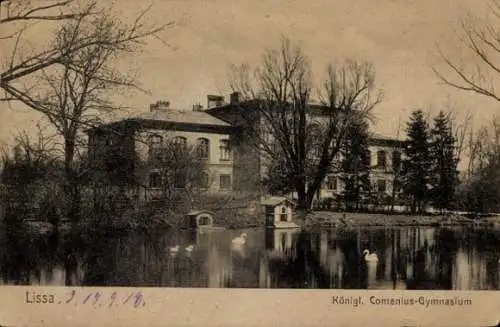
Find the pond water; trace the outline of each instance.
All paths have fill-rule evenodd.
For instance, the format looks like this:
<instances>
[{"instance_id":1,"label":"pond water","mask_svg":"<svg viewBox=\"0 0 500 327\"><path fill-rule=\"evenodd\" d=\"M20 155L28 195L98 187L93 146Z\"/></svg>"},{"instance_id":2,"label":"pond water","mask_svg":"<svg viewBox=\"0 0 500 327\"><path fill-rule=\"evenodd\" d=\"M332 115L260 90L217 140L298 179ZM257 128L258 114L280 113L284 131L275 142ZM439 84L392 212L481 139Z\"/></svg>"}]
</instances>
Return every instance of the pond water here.
<instances>
[{"instance_id":1,"label":"pond water","mask_svg":"<svg viewBox=\"0 0 500 327\"><path fill-rule=\"evenodd\" d=\"M234 231L230 230L202 232L162 232L155 235L147 234L76 236L60 238L56 235L38 236L21 233L5 233L1 236L0 263L0 281L4 284L27 285L52 285L189 287L360 289L395 289L500 290L499 266L500 248L500 232L488 230L426 228L360 228L347 230L307 231L250 229ZM378 255L378 263L366 263L362 253L365 248ZM243 233L247 233L246 244L233 247L231 240ZM175 245L180 245L179 253L172 253L168 250ZM193 244L193 252L187 252L184 248Z\"/></svg>"}]
</instances>

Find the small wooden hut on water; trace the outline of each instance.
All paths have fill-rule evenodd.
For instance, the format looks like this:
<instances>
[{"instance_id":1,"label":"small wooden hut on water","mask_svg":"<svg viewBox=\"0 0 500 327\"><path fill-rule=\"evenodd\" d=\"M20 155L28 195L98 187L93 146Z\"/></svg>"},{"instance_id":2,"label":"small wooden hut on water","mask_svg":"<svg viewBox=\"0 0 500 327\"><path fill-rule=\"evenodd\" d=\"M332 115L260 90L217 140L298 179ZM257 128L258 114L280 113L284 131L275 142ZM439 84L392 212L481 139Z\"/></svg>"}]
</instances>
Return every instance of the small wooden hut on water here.
<instances>
[{"instance_id":1,"label":"small wooden hut on water","mask_svg":"<svg viewBox=\"0 0 500 327\"><path fill-rule=\"evenodd\" d=\"M265 224L267 228L300 228L293 220L293 202L286 197L270 196L265 196L261 198L261 204L263 211L265 215L266 224Z\"/></svg>"}]
</instances>

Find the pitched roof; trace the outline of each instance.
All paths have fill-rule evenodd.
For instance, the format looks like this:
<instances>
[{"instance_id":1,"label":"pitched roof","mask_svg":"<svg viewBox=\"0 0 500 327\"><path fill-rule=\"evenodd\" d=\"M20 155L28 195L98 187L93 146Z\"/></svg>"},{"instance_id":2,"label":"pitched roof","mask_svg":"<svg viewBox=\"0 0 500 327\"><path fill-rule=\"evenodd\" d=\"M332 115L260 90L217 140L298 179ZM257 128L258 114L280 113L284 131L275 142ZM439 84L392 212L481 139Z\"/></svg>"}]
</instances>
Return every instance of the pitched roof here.
<instances>
[{"instance_id":1,"label":"pitched roof","mask_svg":"<svg viewBox=\"0 0 500 327\"><path fill-rule=\"evenodd\" d=\"M370 136L371 139L383 140L392 141L402 141L404 140L394 137L392 137L381 134L374 132L376 133L371 133Z\"/></svg>"},{"instance_id":2,"label":"pitched roof","mask_svg":"<svg viewBox=\"0 0 500 327\"><path fill-rule=\"evenodd\" d=\"M289 199L285 197L273 196L264 196L262 197L261 198L261 205L268 206L276 206L284 202L287 202L292 203Z\"/></svg>"},{"instance_id":3,"label":"pitched roof","mask_svg":"<svg viewBox=\"0 0 500 327\"><path fill-rule=\"evenodd\" d=\"M207 125L227 127L231 126L230 124L211 115L207 113L200 111L190 111L170 109L162 110L155 110L139 114L139 115L128 118L134 120L150 120L170 122L179 123L184 123L200 125Z\"/></svg>"}]
</instances>

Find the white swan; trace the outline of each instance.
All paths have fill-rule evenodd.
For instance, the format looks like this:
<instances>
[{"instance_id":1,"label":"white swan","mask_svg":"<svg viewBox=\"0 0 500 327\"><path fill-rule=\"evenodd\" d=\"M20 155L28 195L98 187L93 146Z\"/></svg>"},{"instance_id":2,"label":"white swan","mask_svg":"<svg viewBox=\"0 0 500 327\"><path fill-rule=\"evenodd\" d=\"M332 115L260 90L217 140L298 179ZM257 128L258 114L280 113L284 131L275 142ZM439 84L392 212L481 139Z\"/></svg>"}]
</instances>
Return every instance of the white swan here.
<instances>
[{"instance_id":1,"label":"white swan","mask_svg":"<svg viewBox=\"0 0 500 327\"><path fill-rule=\"evenodd\" d=\"M175 245L177 246L171 247L169 248L169 252L172 253L178 253L179 251L179 247L180 249L179 245Z\"/></svg>"},{"instance_id":2,"label":"white swan","mask_svg":"<svg viewBox=\"0 0 500 327\"><path fill-rule=\"evenodd\" d=\"M191 253L193 251L194 247L194 245L189 245L189 246L185 248L185 251L189 253Z\"/></svg>"},{"instance_id":3,"label":"white swan","mask_svg":"<svg viewBox=\"0 0 500 327\"><path fill-rule=\"evenodd\" d=\"M246 243L246 239L247 235L246 233L242 233L241 236L237 237L232 240L232 244L235 245L242 245Z\"/></svg>"},{"instance_id":4,"label":"white swan","mask_svg":"<svg viewBox=\"0 0 500 327\"><path fill-rule=\"evenodd\" d=\"M363 252L364 257L365 261L370 262L378 262L378 257L376 253L371 253L370 255L370 251L366 249Z\"/></svg>"}]
</instances>

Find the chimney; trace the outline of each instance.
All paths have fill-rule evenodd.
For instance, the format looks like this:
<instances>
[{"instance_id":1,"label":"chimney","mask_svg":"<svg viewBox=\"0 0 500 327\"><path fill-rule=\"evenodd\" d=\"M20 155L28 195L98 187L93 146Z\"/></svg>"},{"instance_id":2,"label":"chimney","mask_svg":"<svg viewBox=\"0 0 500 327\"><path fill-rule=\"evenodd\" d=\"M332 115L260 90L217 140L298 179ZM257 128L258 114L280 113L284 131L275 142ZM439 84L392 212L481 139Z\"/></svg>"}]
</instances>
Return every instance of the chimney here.
<instances>
[{"instance_id":1,"label":"chimney","mask_svg":"<svg viewBox=\"0 0 500 327\"><path fill-rule=\"evenodd\" d=\"M240 93L238 92L234 92L230 94L230 104L238 104L240 100Z\"/></svg>"},{"instance_id":2,"label":"chimney","mask_svg":"<svg viewBox=\"0 0 500 327\"><path fill-rule=\"evenodd\" d=\"M156 103L152 104L150 104L150 111L161 110L166 110L169 108L170 104L170 102L168 101L157 101Z\"/></svg>"},{"instance_id":3,"label":"chimney","mask_svg":"<svg viewBox=\"0 0 500 327\"><path fill-rule=\"evenodd\" d=\"M192 106L193 110L194 111L203 111L203 106L200 104L196 104Z\"/></svg>"},{"instance_id":4,"label":"chimney","mask_svg":"<svg viewBox=\"0 0 500 327\"><path fill-rule=\"evenodd\" d=\"M207 108L211 108L221 106L224 104L224 98L223 96L215 95L207 95Z\"/></svg>"}]
</instances>

